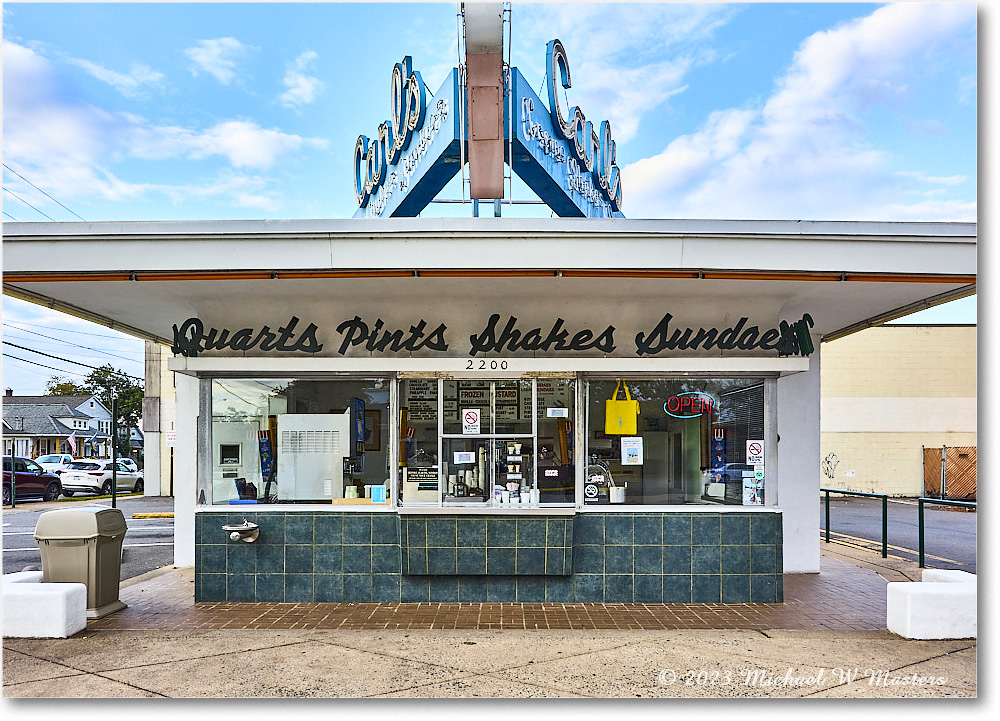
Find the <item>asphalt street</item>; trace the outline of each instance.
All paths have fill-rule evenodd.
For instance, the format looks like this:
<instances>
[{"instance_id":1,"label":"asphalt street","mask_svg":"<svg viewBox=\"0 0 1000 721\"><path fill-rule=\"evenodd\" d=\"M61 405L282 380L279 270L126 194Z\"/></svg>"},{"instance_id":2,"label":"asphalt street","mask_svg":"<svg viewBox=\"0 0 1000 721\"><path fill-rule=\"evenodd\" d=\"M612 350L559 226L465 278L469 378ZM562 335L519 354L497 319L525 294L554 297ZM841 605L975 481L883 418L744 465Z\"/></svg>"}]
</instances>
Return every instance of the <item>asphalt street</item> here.
<instances>
[{"instance_id":1,"label":"asphalt street","mask_svg":"<svg viewBox=\"0 0 1000 721\"><path fill-rule=\"evenodd\" d=\"M147 497L137 496L117 498L117 507L122 510L128 528L123 545L121 578L125 580L173 563L174 518L132 518L133 514L146 513L173 513L173 499L169 497ZM3 507L3 547L2 560L3 574L26 570L41 570L41 552L33 534L40 514L50 510L87 505L98 505L111 508L111 499L84 496L50 502L36 501L19 501L15 508Z\"/></svg>"},{"instance_id":2,"label":"asphalt street","mask_svg":"<svg viewBox=\"0 0 1000 721\"><path fill-rule=\"evenodd\" d=\"M977 513L941 506L925 505L925 567L955 569L976 573L977 563ZM831 541L881 551L882 537L882 504L881 499L830 495L830 521ZM887 539L889 555L913 561L917 561L919 548L918 507L914 499L890 499L887 504L888 518ZM820 502L820 534L825 528L825 511L822 496Z\"/></svg>"}]
</instances>

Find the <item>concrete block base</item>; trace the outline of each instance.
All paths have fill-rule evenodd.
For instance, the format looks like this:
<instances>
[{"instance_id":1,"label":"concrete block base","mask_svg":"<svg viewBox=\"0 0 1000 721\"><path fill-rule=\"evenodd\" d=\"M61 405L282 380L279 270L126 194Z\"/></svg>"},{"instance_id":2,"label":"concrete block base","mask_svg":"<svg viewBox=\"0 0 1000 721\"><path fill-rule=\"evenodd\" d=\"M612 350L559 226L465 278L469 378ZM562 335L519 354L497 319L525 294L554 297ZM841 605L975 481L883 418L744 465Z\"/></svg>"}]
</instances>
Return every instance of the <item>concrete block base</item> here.
<instances>
[{"instance_id":1,"label":"concrete block base","mask_svg":"<svg viewBox=\"0 0 1000 721\"><path fill-rule=\"evenodd\" d=\"M87 610L87 590L84 583L41 583L42 572L21 572L3 576L2 591L3 636L11 638L66 638L86 628Z\"/></svg>"},{"instance_id":2,"label":"concrete block base","mask_svg":"<svg viewBox=\"0 0 1000 721\"><path fill-rule=\"evenodd\" d=\"M893 582L887 584L887 629L905 638L926 640L937 639L960 639L977 637L977 587L976 576L962 571L928 569L923 572L921 583Z\"/></svg>"}]
</instances>

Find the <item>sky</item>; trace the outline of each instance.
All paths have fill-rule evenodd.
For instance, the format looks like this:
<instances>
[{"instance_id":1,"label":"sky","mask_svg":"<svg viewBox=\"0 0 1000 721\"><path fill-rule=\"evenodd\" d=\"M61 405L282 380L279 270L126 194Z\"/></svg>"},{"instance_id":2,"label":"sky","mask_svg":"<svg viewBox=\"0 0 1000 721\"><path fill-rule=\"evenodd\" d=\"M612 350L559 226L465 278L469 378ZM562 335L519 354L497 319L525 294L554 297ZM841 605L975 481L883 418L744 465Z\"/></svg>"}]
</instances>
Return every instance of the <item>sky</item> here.
<instances>
[{"instance_id":1,"label":"sky","mask_svg":"<svg viewBox=\"0 0 1000 721\"><path fill-rule=\"evenodd\" d=\"M977 7L975 3L919 2L883 5L863 3L585 3L512 4L511 59L537 90L543 85L545 45L553 37L564 42L573 80L567 98L590 118L610 120L623 179L623 211L628 218L695 218L917 221L973 221L977 219ZM392 66L408 54L433 93L458 63L456 3L377 3L59 4L3 3L3 212L5 221L347 218L356 210L351 165L357 135L371 135L388 115ZM20 395L42 392L49 375L78 378L90 369L14 348L12 343L89 365L112 364L141 377L142 343L111 330L3 297L3 384ZM976 300L971 298L907 318L924 322L976 322ZM431 205L422 215L470 214L464 206ZM509 215L539 213L539 206L513 206ZM514 185L515 199L533 198L523 185ZM440 197L460 197L454 183Z\"/></svg>"}]
</instances>

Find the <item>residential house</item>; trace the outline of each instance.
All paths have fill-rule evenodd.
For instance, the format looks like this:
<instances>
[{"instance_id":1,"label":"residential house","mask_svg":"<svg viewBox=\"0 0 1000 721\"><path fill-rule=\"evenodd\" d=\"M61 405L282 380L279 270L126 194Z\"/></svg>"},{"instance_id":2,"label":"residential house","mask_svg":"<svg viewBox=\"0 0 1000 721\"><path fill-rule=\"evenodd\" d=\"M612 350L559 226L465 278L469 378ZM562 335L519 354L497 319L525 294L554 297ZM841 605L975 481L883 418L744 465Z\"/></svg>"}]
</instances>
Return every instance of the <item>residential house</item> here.
<instances>
[{"instance_id":1,"label":"residential house","mask_svg":"<svg viewBox=\"0 0 1000 721\"><path fill-rule=\"evenodd\" d=\"M12 389L7 388L3 400L3 454L32 457L53 453L71 453L77 457L106 457L110 456L111 412L95 395L61 396L15 396Z\"/></svg>"}]
</instances>

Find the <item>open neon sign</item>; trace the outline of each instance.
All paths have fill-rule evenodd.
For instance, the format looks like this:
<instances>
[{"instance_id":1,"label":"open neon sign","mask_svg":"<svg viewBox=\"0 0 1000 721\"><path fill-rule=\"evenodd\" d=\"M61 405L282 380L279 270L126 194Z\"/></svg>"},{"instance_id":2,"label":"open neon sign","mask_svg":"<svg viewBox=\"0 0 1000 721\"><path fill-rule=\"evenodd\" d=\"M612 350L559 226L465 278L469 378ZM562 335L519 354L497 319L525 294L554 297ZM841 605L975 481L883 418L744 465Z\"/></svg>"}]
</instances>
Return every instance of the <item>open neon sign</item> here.
<instances>
[{"instance_id":1,"label":"open neon sign","mask_svg":"<svg viewBox=\"0 0 1000 721\"><path fill-rule=\"evenodd\" d=\"M714 410L716 403L715 399L711 396L702 392L685 392L669 397L664 404L664 410L670 416L681 419L698 417L706 414L710 415Z\"/></svg>"}]
</instances>

